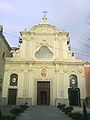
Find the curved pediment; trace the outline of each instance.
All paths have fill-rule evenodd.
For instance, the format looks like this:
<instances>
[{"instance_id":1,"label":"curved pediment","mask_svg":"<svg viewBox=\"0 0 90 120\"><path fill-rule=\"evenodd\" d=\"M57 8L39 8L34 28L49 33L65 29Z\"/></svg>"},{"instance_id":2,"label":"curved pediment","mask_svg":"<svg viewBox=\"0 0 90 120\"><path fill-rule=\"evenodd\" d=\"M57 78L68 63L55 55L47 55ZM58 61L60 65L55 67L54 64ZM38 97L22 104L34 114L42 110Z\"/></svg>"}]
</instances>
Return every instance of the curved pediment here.
<instances>
[{"instance_id":1,"label":"curved pediment","mask_svg":"<svg viewBox=\"0 0 90 120\"><path fill-rule=\"evenodd\" d=\"M51 33L49 34L58 33L60 32L56 27L52 26L49 24L40 24L36 26L35 24L35 26L31 28L30 32L33 32L37 34L47 33L47 34Z\"/></svg>"}]
</instances>

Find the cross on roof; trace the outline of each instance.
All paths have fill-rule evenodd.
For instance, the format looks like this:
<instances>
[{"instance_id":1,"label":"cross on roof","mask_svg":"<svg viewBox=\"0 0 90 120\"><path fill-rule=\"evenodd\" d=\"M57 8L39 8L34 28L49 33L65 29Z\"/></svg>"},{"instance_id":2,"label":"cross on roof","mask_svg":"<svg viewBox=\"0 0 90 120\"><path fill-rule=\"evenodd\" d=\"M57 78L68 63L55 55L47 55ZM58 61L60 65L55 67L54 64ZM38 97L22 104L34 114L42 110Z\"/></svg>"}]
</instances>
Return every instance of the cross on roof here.
<instances>
[{"instance_id":1,"label":"cross on roof","mask_svg":"<svg viewBox=\"0 0 90 120\"><path fill-rule=\"evenodd\" d=\"M44 16L45 18L46 16L46 15L48 12L44 10L43 12Z\"/></svg>"}]
</instances>

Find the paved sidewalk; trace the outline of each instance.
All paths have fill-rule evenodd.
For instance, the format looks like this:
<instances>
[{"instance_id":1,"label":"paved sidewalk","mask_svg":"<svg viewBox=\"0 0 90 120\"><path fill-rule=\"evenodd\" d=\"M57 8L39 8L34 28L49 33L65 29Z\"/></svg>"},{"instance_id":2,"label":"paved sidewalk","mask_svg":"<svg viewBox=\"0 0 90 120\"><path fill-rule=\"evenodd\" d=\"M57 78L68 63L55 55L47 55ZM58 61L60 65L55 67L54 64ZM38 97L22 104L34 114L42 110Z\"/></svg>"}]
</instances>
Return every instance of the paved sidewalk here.
<instances>
[{"instance_id":1,"label":"paved sidewalk","mask_svg":"<svg viewBox=\"0 0 90 120\"><path fill-rule=\"evenodd\" d=\"M2 110L2 115L5 115L6 116L10 114L10 110L14 109L12 108L17 108L19 106L12 105L9 105L5 106L0 106L1 112Z\"/></svg>"},{"instance_id":2,"label":"paved sidewalk","mask_svg":"<svg viewBox=\"0 0 90 120\"><path fill-rule=\"evenodd\" d=\"M74 106L74 108L73 112L78 112L83 114L83 107L79 107L75 106L77 107ZM88 113L90 113L90 108L86 108Z\"/></svg>"},{"instance_id":3,"label":"paved sidewalk","mask_svg":"<svg viewBox=\"0 0 90 120\"><path fill-rule=\"evenodd\" d=\"M56 107L44 106L31 106L33 107L29 107L25 112L20 114L20 116L16 116L18 117L14 120L71 120L71 119Z\"/></svg>"}]
</instances>

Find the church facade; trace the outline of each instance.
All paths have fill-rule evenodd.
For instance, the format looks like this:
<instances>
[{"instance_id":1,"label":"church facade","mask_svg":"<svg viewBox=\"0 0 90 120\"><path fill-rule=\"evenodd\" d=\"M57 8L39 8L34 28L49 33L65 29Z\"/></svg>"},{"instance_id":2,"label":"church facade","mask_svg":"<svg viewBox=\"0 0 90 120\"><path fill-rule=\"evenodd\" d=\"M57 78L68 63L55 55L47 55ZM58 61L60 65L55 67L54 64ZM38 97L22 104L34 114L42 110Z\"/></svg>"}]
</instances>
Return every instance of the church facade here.
<instances>
[{"instance_id":1,"label":"church facade","mask_svg":"<svg viewBox=\"0 0 90 120\"><path fill-rule=\"evenodd\" d=\"M19 48L13 49L12 51L13 57L11 58L6 58L5 65L5 71L3 83L2 98L2 105L11 105L15 104L18 105L28 103L28 105L49 105L53 106L60 102L60 103L64 103L68 105L72 105L79 106L81 105L83 99L85 99L86 94L85 87L84 68L84 64L81 59L77 59L71 51L70 48L70 42L68 38L69 34L70 33L60 31L55 27L49 24L48 24L46 16L45 15L42 19L42 23L31 28L29 31L25 30L21 32L20 31L21 37L19 41Z\"/></svg>"}]
</instances>

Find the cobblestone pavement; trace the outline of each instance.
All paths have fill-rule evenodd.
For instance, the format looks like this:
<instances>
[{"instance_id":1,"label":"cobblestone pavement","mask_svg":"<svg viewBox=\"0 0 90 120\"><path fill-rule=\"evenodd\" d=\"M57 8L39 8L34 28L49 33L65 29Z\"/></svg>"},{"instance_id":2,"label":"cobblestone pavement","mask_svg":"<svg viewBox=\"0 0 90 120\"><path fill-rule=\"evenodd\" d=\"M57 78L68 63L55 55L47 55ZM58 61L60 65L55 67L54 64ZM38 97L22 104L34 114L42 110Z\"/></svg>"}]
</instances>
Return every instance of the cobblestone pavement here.
<instances>
[{"instance_id":1,"label":"cobblestone pavement","mask_svg":"<svg viewBox=\"0 0 90 120\"><path fill-rule=\"evenodd\" d=\"M57 108L56 107L44 106L31 106L33 107L29 107L24 113L22 113L18 116L17 117L15 120L72 120L70 118Z\"/></svg>"}]
</instances>

